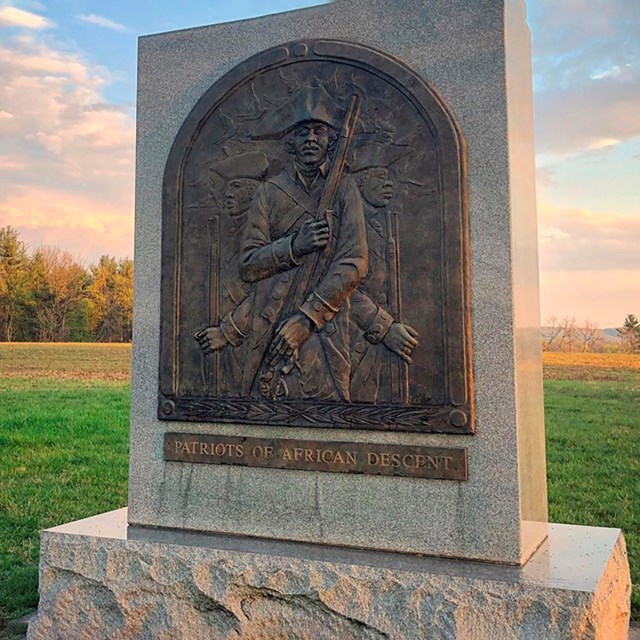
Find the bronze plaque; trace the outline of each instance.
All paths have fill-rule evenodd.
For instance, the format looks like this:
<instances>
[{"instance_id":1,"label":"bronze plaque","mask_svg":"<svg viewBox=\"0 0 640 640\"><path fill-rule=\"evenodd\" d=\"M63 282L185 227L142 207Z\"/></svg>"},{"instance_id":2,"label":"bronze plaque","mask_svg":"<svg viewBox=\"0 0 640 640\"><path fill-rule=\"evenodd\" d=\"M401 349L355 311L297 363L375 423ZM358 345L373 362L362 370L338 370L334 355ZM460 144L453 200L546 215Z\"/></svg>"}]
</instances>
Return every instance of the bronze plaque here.
<instances>
[{"instance_id":1,"label":"bronze plaque","mask_svg":"<svg viewBox=\"0 0 640 640\"><path fill-rule=\"evenodd\" d=\"M259 467L300 470L364 474L464 481L468 478L466 449L460 449L343 442L324 442L290 439L269 439L186 434L182 433L166 433L164 443L164 460L169 461Z\"/></svg>"},{"instance_id":2,"label":"bronze plaque","mask_svg":"<svg viewBox=\"0 0 640 640\"><path fill-rule=\"evenodd\" d=\"M163 192L162 299L159 412L160 419L468 434L474 430L468 278L468 234L464 140L453 116L438 93L408 67L386 54L352 43L323 40L305 40L282 45L249 58L213 85L198 102L177 135L166 166Z\"/></svg>"}]
</instances>

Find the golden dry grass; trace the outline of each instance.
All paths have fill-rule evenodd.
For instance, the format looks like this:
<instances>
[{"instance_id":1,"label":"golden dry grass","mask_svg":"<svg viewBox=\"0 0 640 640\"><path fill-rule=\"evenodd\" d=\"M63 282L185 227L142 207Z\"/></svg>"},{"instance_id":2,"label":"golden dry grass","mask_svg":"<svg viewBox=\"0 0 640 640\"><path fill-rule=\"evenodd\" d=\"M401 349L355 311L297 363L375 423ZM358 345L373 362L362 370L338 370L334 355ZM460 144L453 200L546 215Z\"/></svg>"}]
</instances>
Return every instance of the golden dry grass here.
<instances>
[{"instance_id":1,"label":"golden dry grass","mask_svg":"<svg viewBox=\"0 0 640 640\"><path fill-rule=\"evenodd\" d=\"M0 343L0 377L39 378L47 378L73 380L101 380L126 381L130 378L131 344L87 343Z\"/></svg>"},{"instance_id":2,"label":"golden dry grass","mask_svg":"<svg viewBox=\"0 0 640 640\"><path fill-rule=\"evenodd\" d=\"M130 374L131 344L81 343L0 343L0 377L48 378L78 380L129 380ZM560 353L544 352L543 357L545 379L625 381L640 374L640 354Z\"/></svg>"},{"instance_id":3,"label":"golden dry grass","mask_svg":"<svg viewBox=\"0 0 640 640\"><path fill-rule=\"evenodd\" d=\"M632 369L640 369L640 354L610 353L583 353L543 352L543 361L544 365L555 366L581 366Z\"/></svg>"},{"instance_id":4,"label":"golden dry grass","mask_svg":"<svg viewBox=\"0 0 640 640\"><path fill-rule=\"evenodd\" d=\"M543 356L544 376L546 380L570 380L636 382L640 379L640 354L604 353L558 353L544 352Z\"/></svg>"}]
</instances>

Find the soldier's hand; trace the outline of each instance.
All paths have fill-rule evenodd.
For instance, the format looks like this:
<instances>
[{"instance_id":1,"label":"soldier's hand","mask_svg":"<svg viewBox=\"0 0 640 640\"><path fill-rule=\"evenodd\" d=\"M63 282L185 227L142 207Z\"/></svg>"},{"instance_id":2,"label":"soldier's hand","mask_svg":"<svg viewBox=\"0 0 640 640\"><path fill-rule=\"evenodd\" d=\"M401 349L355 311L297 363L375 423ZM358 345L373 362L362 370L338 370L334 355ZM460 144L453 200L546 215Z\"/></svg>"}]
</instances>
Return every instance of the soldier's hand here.
<instances>
[{"instance_id":1,"label":"soldier's hand","mask_svg":"<svg viewBox=\"0 0 640 640\"><path fill-rule=\"evenodd\" d=\"M411 355L413 350L418 343L418 332L410 326L398 322L394 322L383 339L383 344L390 350L395 353L405 361L410 364L412 363Z\"/></svg>"},{"instance_id":2,"label":"soldier's hand","mask_svg":"<svg viewBox=\"0 0 640 640\"><path fill-rule=\"evenodd\" d=\"M309 337L312 331L312 325L311 320L301 313L297 313L281 324L277 331L267 355L267 362L269 366L274 366L280 361L287 362L299 348Z\"/></svg>"},{"instance_id":3,"label":"soldier's hand","mask_svg":"<svg viewBox=\"0 0 640 640\"><path fill-rule=\"evenodd\" d=\"M329 225L327 219L318 221L306 220L298 231L293 241L292 247L294 256L298 258L323 248L329 243Z\"/></svg>"},{"instance_id":4,"label":"soldier's hand","mask_svg":"<svg viewBox=\"0 0 640 640\"><path fill-rule=\"evenodd\" d=\"M202 330L195 334L195 338L199 343L202 350L206 353L208 353L222 349L228 344L228 342L219 326L213 326Z\"/></svg>"}]
</instances>

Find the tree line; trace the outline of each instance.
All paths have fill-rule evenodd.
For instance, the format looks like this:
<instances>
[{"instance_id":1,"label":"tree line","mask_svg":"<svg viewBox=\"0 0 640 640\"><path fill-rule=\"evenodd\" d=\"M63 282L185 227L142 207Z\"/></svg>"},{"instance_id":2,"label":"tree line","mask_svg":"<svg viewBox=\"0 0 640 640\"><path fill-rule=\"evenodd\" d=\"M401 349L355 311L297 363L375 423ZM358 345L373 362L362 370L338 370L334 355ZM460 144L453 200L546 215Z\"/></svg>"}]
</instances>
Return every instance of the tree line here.
<instances>
[{"instance_id":1,"label":"tree line","mask_svg":"<svg viewBox=\"0 0 640 640\"><path fill-rule=\"evenodd\" d=\"M67 341L127 342L131 340L133 296L133 262L130 258L118 259L105 255L87 268L69 253L56 247L44 246L30 254L27 246L20 238L17 230L9 226L0 228L0 341L62 342Z\"/></svg>"},{"instance_id":2,"label":"tree line","mask_svg":"<svg viewBox=\"0 0 640 640\"><path fill-rule=\"evenodd\" d=\"M599 352L612 351L628 353L640 353L640 321L634 314L628 314L625 318L622 326L615 329L616 335L607 340L605 335L596 322L586 320L580 323L573 318L566 317L560 320L556 315L548 318L542 332L542 346L544 351L569 352Z\"/></svg>"},{"instance_id":3,"label":"tree line","mask_svg":"<svg viewBox=\"0 0 640 640\"><path fill-rule=\"evenodd\" d=\"M87 268L70 254L56 247L44 246L29 254L27 245L20 239L18 231L9 226L0 228L0 341L11 342L16 341L55 342L69 341L130 342L132 333L133 282L133 262L130 258L118 259L105 255ZM617 340L607 342L597 323L587 320L581 323L572 318L550 317L543 329L542 344L544 351L590 352L617 351L640 354L640 319L629 313L617 331Z\"/></svg>"}]
</instances>

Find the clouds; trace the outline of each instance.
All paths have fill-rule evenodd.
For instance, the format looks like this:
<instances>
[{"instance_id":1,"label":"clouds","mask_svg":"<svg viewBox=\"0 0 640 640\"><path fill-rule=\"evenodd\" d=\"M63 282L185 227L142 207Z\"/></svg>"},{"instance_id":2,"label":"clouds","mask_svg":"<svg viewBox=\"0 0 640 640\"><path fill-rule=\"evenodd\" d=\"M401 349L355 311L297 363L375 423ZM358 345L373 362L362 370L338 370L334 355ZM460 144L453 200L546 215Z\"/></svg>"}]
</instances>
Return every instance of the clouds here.
<instances>
[{"instance_id":1,"label":"clouds","mask_svg":"<svg viewBox=\"0 0 640 640\"><path fill-rule=\"evenodd\" d=\"M564 156L585 150L607 147L640 135L640 119L636 116L640 111L640 17L636 0L593 0L587 3L582 0L537 0L531 11L534 41L534 68L536 76L536 114L538 150L543 153Z\"/></svg>"},{"instance_id":2,"label":"clouds","mask_svg":"<svg viewBox=\"0 0 640 640\"><path fill-rule=\"evenodd\" d=\"M637 0L527 0L533 37L539 204L538 209L542 318L553 315L595 319L603 326L617 326L639 298L640 266L640 212L635 185L640 182L640 165L634 168L640 131L640 16Z\"/></svg>"},{"instance_id":3,"label":"clouds","mask_svg":"<svg viewBox=\"0 0 640 640\"><path fill-rule=\"evenodd\" d=\"M12 189L0 204L0 216L3 226L10 225L19 230L22 238L33 248L43 245L58 246L75 255L94 260L103 254L119 256L131 256L133 243L133 209L115 198L101 199L90 193L77 192L52 186L30 185L21 185Z\"/></svg>"},{"instance_id":4,"label":"clouds","mask_svg":"<svg viewBox=\"0 0 640 640\"><path fill-rule=\"evenodd\" d=\"M638 282L640 282L640 270L584 271L566 271L542 272L540 277L541 291L541 317L543 322L554 315L560 318L568 317L583 321L587 319L595 321L603 328L621 326L624 318L628 313L637 313L638 305Z\"/></svg>"},{"instance_id":5,"label":"clouds","mask_svg":"<svg viewBox=\"0 0 640 640\"><path fill-rule=\"evenodd\" d=\"M615 327L620 325L626 314L636 312L639 298L640 266L640 217L585 209L559 208L542 201L538 208L541 302L541 318L543 322L551 316L574 317L581 321L588 319L598 322L601 327Z\"/></svg>"},{"instance_id":6,"label":"clouds","mask_svg":"<svg viewBox=\"0 0 640 640\"><path fill-rule=\"evenodd\" d=\"M52 22L42 16L10 6L0 7L0 27L15 27L38 30L49 28L53 26Z\"/></svg>"},{"instance_id":7,"label":"clouds","mask_svg":"<svg viewBox=\"0 0 640 640\"><path fill-rule=\"evenodd\" d=\"M584 150L609 147L640 135L640 64L635 67L627 66L623 75L608 75L597 78L587 78L575 86L560 87L542 93L537 97L536 106L537 138L539 152L561 156L580 152Z\"/></svg>"},{"instance_id":8,"label":"clouds","mask_svg":"<svg viewBox=\"0 0 640 640\"><path fill-rule=\"evenodd\" d=\"M102 16L94 14L81 14L76 16L77 19L84 22L123 33L129 33L130 29L124 25Z\"/></svg>"},{"instance_id":9,"label":"clouds","mask_svg":"<svg viewBox=\"0 0 640 640\"><path fill-rule=\"evenodd\" d=\"M609 270L616 271L630 269L640 270L640 218L613 212L594 211L587 209L562 209L543 201L539 203L538 212L540 263L542 271L558 271Z\"/></svg>"},{"instance_id":10,"label":"clouds","mask_svg":"<svg viewBox=\"0 0 640 640\"><path fill-rule=\"evenodd\" d=\"M32 35L23 33L0 46L0 103L2 110L0 117L0 169L0 226L12 225L21 230L24 239L34 247L41 243L59 244L66 249L85 246L91 259L106 251L119 255L130 255L132 241L134 126L132 115L127 108L107 103L102 92L111 80L108 70L90 64L77 53L64 52L42 42Z\"/></svg>"}]
</instances>

